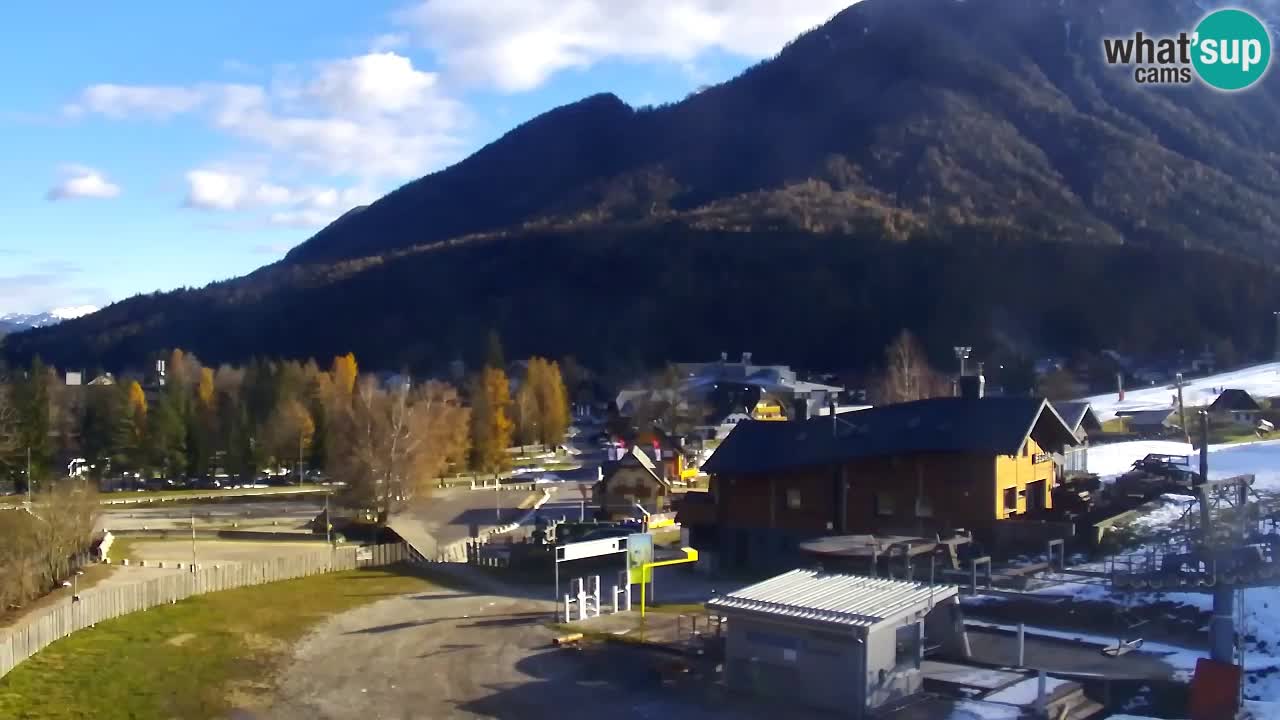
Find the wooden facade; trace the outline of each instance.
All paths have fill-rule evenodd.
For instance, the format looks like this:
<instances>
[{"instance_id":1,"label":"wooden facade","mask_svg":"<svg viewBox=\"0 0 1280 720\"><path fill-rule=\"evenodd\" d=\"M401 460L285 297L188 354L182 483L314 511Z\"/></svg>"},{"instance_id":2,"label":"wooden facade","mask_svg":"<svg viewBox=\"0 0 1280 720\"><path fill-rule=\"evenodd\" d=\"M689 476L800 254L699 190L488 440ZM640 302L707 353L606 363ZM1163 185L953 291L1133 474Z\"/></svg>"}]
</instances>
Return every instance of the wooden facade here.
<instances>
[{"instance_id":1,"label":"wooden facade","mask_svg":"<svg viewBox=\"0 0 1280 720\"><path fill-rule=\"evenodd\" d=\"M770 561L793 554L797 544L825 535L862 534L929 535L963 529L988 537L999 523L1014 518L1033 517L1052 509L1054 487L1058 480L1057 459L1065 447L1080 443L1055 413L1008 404L1011 413L998 419L1002 429L992 441L977 433L972 441L958 442L945 430L918 441L904 440L896 427L884 435L877 435L879 425L904 419L902 432L910 433L912 409L885 411L883 423L873 415L864 416L869 430L831 439L830 427L812 423L769 431L758 426L778 423L755 423L723 462L712 463L710 499L679 518L713 552L717 544L726 565L766 566L783 563ZM967 407L936 405L919 408L941 418L934 427L961 427ZM714 507L714 528L706 525L709 505ZM828 440L818 437L826 429Z\"/></svg>"},{"instance_id":2,"label":"wooden facade","mask_svg":"<svg viewBox=\"0 0 1280 720\"><path fill-rule=\"evenodd\" d=\"M671 484L658 470L653 461L638 447L633 446L622 458L609 466L600 482L593 487L594 502L599 505L602 515L609 517L630 517L636 513L635 505L640 505L649 513L666 512L670 506Z\"/></svg>"}]
</instances>

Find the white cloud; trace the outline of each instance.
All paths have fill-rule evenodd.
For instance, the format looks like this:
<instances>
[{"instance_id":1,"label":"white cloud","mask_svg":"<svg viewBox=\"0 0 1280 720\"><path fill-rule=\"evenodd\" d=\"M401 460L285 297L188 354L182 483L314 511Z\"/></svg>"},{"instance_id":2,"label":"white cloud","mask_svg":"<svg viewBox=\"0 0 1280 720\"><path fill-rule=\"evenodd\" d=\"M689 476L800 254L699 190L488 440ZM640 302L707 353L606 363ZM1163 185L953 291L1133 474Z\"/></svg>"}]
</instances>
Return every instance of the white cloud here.
<instances>
[{"instance_id":1,"label":"white cloud","mask_svg":"<svg viewBox=\"0 0 1280 720\"><path fill-rule=\"evenodd\" d=\"M401 112L424 105L431 99L430 92L436 83L436 74L415 70L409 58L390 52L382 52L326 63L308 91L336 113L350 115Z\"/></svg>"},{"instance_id":2,"label":"white cloud","mask_svg":"<svg viewBox=\"0 0 1280 720\"><path fill-rule=\"evenodd\" d=\"M47 192L47 199L53 201L80 198L114 198L120 195L121 191L119 186L109 181L103 173L92 168L76 165L68 165L60 168L61 179Z\"/></svg>"},{"instance_id":3,"label":"white cloud","mask_svg":"<svg viewBox=\"0 0 1280 720\"><path fill-rule=\"evenodd\" d=\"M130 86L111 84L98 84L86 88L80 95L77 101L64 107L66 114L73 116L93 113L115 118L134 116L145 116L164 118L193 110L205 100L205 94L201 89L176 86Z\"/></svg>"},{"instance_id":4,"label":"white cloud","mask_svg":"<svg viewBox=\"0 0 1280 720\"><path fill-rule=\"evenodd\" d=\"M715 49L756 59L774 54L796 35L820 24L850 4L852 0L791 0L782 12L776 0L654 0L642 3L625 3L608 0L500 0L482 3L471 0L422 0L395 17L421 43L435 52L444 67L468 82L493 85L508 92L533 89L562 69L587 67L606 58L655 59L686 63L708 50Z\"/></svg>"},{"instance_id":5,"label":"white cloud","mask_svg":"<svg viewBox=\"0 0 1280 720\"><path fill-rule=\"evenodd\" d=\"M215 129L272 152L274 164L289 170L318 170L333 176L350 176L361 180L416 177L454 158L460 144L456 136L464 115L463 105L440 92L436 75L416 69L408 58L392 52L382 52L309 65L299 82L276 82L269 86L254 84L203 84L184 88L145 86L97 85L85 90L73 106L77 115L92 113L114 118L168 116L183 112L201 112ZM223 187L223 193L233 193L234 188Z\"/></svg>"},{"instance_id":6,"label":"white cloud","mask_svg":"<svg viewBox=\"0 0 1280 720\"><path fill-rule=\"evenodd\" d=\"M189 188L183 205L194 208L216 210L236 210L255 207L287 204L295 198L290 188L266 182L257 182L251 177L233 172L210 169L198 169L187 172L185 177Z\"/></svg>"},{"instance_id":7,"label":"white cloud","mask_svg":"<svg viewBox=\"0 0 1280 720\"><path fill-rule=\"evenodd\" d=\"M377 193L367 186L355 186L343 188L319 186L289 187L259 180L251 174L217 169L197 169L186 173L188 190L184 205L191 208L221 211L233 211L272 210L264 218L265 224L291 227L316 228L327 224L351 208L369 203L377 198Z\"/></svg>"}]
</instances>

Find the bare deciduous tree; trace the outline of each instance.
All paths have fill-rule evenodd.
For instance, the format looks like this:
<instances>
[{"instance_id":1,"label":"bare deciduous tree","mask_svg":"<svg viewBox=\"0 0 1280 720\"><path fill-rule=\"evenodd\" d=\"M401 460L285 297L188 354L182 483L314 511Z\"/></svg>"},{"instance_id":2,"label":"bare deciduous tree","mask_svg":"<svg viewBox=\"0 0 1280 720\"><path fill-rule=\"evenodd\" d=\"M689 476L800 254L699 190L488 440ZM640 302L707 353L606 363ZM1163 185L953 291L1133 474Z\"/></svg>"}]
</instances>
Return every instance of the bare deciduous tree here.
<instances>
[{"instance_id":1,"label":"bare deciduous tree","mask_svg":"<svg viewBox=\"0 0 1280 720\"><path fill-rule=\"evenodd\" d=\"M340 406L334 418L335 429L330 466L336 476L347 481L350 500L377 511L381 523L405 502L425 495L449 462L461 456L465 450L470 411L461 404L454 388L444 383L430 382L413 389L403 387L385 391L373 378L366 377L356 384L349 404Z\"/></svg>"},{"instance_id":2,"label":"bare deciduous tree","mask_svg":"<svg viewBox=\"0 0 1280 720\"><path fill-rule=\"evenodd\" d=\"M908 330L903 330L886 350L886 369L878 384L877 401L883 404L906 402L944 395L946 391L946 383L929 365L925 353L916 339Z\"/></svg>"}]
</instances>

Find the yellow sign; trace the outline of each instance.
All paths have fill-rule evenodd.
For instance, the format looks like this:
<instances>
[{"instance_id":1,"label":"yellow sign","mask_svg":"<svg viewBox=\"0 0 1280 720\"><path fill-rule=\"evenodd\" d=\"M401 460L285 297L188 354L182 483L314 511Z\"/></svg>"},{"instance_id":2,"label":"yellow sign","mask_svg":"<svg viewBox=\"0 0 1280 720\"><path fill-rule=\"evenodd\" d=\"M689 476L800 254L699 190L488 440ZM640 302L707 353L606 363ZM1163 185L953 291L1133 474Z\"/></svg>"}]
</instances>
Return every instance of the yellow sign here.
<instances>
[{"instance_id":1,"label":"yellow sign","mask_svg":"<svg viewBox=\"0 0 1280 720\"><path fill-rule=\"evenodd\" d=\"M685 553L686 557L682 559L677 559L648 563L641 567L648 577L653 567L659 567L696 562L698 559L698 551L693 548L686 547L681 549ZM646 614L646 584L641 583L641 613L642 619Z\"/></svg>"}]
</instances>

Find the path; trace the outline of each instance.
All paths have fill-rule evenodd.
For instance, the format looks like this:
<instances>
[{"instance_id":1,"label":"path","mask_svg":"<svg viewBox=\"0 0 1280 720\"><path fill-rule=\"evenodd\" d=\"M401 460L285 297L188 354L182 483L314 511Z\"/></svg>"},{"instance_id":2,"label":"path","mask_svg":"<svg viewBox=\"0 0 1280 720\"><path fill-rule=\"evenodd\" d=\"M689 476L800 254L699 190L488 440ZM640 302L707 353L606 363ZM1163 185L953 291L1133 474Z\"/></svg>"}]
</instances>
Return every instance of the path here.
<instances>
[{"instance_id":1,"label":"path","mask_svg":"<svg viewBox=\"0 0 1280 720\"><path fill-rule=\"evenodd\" d=\"M562 718L580 713L625 720L655 718L761 718L781 716L779 709L681 695L659 689L653 682L649 655L629 649L610 650L604 660L549 647L554 633L542 625L553 609L551 602L454 590L442 590L386 600L330 619L297 646L291 663L281 672L277 701L269 708L238 714L236 720L317 720L359 717L365 720L402 720L422 718L507 718L523 720Z\"/></svg>"}]
</instances>

